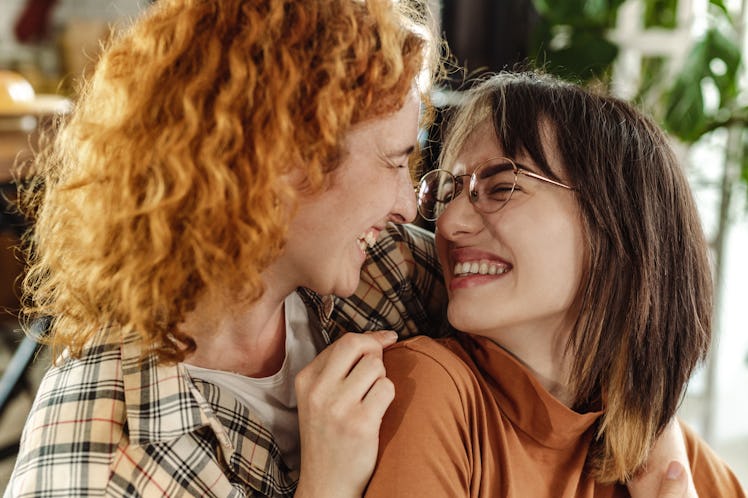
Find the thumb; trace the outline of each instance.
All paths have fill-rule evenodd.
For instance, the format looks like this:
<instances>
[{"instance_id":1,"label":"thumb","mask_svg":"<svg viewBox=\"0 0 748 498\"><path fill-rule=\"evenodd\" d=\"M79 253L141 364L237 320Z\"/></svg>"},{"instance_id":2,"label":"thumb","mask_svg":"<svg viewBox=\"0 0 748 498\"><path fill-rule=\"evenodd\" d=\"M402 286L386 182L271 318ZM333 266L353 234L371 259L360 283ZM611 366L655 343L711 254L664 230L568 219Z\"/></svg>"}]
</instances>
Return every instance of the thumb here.
<instances>
[{"instance_id":1,"label":"thumb","mask_svg":"<svg viewBox=\"0 0 748 498\"><path fill-rule=\"evenodd\" d=\"M678 461L672 461L669 465L662 481L657 498L685 498L687 495L688 482L687 475L683 466Z\"/></svg>"},{"instance_id":2,"label":"thumb","mask_svg":"<svg viewBox=\"0 0 748 498\"><path fill-rule=\"evenodd\" d=\"M393 344L398 340L398 335L396 332L389 330L383 330L379 331L369 331L364 333L369 335L377 340L381 345L384 348Z\"/></svg>"}]
</instances>

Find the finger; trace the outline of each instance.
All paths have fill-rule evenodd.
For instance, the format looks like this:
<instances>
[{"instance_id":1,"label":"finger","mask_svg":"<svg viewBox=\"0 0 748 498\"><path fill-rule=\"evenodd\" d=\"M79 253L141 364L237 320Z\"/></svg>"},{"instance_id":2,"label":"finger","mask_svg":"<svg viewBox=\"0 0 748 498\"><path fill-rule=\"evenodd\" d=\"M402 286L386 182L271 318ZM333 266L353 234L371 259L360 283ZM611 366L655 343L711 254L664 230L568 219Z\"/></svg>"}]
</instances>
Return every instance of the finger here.
<instances>
[{"instance_id":1,"label":"finger","mask_svg":"<svg viewBox=\"0 0 748 498\"><path fill-rule=\"evenodd\" d=\"M688 484L687 475L683 466L678 461L674 461L669 464L661 485L657 498L683 498L687 496L687 492Z\"/></svg>"},{"instance_id":2,"label":"finger","mask_svg":"<svg viewBox=\"0 0 748 498\"><path fill-rule=\"evenodd\" d=\"M370 355L381 360L383 345L393 343L397 340L397 334L391 331L379 331L361 334L357 333L347 333L325 349L297 374L295 381L296 393L309 393L311 388L318 392L339 389L342 382L347 378L359 361L365 355ZM356 401L359 402L365 391L363 391ZM304 397L300 394L300 398Z\"/></svg>"},{"instance_id":3,"label":"finger","mask_svg":"<svg viewBox=\"0 0 748 498\"><path fill-rule=\"evenodd\" d=\"M385 348L395 343L398 339L398 335L396 332L389 330L383 330L379 331L373 331L365 332L364 334L372 337L375 339Z\"/></svg>"},{"instance_id":4,"label":"finger","mask_svg":"<svg viewBox=\"0 0 748 498\"><path fill-rule=\"evenodd\" d=\"M395 387L391 380L386 377L378 379L372 386L365 396L362 402L364 409L368 411L373 419L380 423L387 409L394 399L395 393Z\"/></svg>"},{"instance_id":5,"label":"finger","mask_svg":"<svg viewBox=\"0 0 748 498\"><path fill-rule=\"evenodd\" d=\"M320 363L321 368L319 375L321 382L328 382L341 381L346 378L361 358L365 355L369 354L375 357L381 357L384 345L394 342L396 338L396 333L389 331L379 331L377 332L361 334L349 333L343 336L325 350L325 357Z\"/></svg>"},{"instance_id":6,"label":"finger","mask_svg":"<svg viewBox=\"0 0 748 498\"><path fill-rule=\"evenodd\" d=\"M341 399L350 403L360 403L377 380L386 376L385 368L380 356L367 354L362 357L353 368L342 384Z\"/></svg>"}]
</instances>

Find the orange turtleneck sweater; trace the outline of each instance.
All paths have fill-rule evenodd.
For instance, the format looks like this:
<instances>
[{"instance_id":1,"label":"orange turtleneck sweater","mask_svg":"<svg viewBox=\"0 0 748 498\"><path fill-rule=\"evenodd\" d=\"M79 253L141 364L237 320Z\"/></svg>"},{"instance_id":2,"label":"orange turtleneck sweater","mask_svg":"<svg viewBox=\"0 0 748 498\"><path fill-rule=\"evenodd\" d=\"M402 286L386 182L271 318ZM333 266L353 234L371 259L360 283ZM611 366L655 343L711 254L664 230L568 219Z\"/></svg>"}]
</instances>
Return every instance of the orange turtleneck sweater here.
<instances>
[{"instance_id":1,"label":"orange turtleneck sweater","mask_svg":"<svg viewBox=\"0 0 748 498\"><path fill-rule=\"evenodd\" d=\"M584 465L597 420L603 412L578 413L568 408L545 390L524 365L496 344L484 338L462 334L459 339L435 340L422 336L398 344L384 353L387 375L395 383L396 395L384 418L377 465L365 497L534 498L613 498L630 496L624 485L600 485L584 473ZM725 464L691 431L684 430L695 482L701 497L746 497L736 478Z\"/></svg>"}]
</instances>

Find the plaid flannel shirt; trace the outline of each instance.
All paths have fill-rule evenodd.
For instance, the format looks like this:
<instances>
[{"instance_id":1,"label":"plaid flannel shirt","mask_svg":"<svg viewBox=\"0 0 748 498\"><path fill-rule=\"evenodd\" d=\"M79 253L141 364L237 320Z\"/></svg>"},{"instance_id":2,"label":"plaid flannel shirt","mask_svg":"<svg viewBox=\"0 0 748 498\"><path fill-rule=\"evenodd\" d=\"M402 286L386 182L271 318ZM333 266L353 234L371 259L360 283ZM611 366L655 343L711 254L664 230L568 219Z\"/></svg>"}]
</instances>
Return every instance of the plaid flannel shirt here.
<instances>
[{"instance_id":1,"label":"plaid flannel shirt","mask_svg":"<svg viewBox=\"0 0 748 498\"><path fill-rule=\"evenodd\" d=\"M278 446L267 429L250 408L240 403L227 391L209 383L190 378L183 365L161 365L149 356L143 363L136 335L101 334L79 359L64 359L48 371L39 389L22 436L20 452L4 497L141 496L221 496L293 496L298 476L284 465ZM441 334L446 296L431 234L415 227L390 225L368 256L357 293L347 300L320 296L307 289L298 289L308 308L313 328L329 342L339 335L341 329L355 331L393 329L404 337L420 333Z\"/></svg>"}]
</instances>

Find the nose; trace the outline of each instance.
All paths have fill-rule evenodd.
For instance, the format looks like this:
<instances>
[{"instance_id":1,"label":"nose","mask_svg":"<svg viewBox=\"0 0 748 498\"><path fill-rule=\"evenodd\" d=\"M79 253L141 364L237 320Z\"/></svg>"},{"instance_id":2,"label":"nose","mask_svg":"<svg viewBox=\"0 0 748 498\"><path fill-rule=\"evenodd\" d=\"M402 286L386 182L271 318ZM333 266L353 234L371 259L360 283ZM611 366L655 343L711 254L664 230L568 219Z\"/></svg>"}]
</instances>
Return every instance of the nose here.
<instances>
[{"instance_id":1,"label":"nose","mask_svg":"<svg viewBox=\"0 0 748 498\"><path fill-rule=\"evenodd\" d=\"M398 175L398 183L395 203L390 214L391 221L398 223L408 223L413 221L416 216L417 209L412 180L408 168L400 168L400 172Z\"/></svg>"},{"instance_id":2,"label":"nose","mask_svg":"<svg viewBox=\"0 0 748 498\"><path fill-rule=\"evenodd\" d=\"M436 227L439 234L446 239L453 241L476 234L484 228L484 223L483 218L470 201L468 191L464 191L449 203L436 221Z\"/></svg>"}]
</instances>

